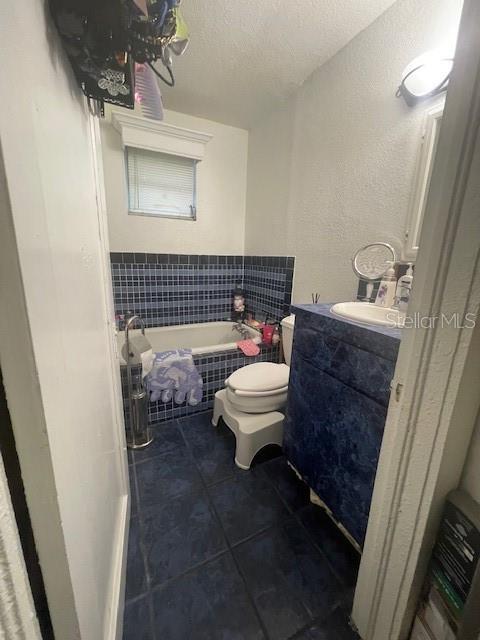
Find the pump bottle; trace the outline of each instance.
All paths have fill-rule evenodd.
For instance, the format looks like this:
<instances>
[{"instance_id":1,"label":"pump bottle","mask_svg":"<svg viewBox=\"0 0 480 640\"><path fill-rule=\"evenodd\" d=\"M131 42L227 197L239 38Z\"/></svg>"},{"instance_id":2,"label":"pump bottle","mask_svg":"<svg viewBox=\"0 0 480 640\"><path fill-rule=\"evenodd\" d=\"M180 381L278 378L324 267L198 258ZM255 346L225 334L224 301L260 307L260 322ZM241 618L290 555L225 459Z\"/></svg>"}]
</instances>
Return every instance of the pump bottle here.
<instances>
[{"instance_id":1,"label":"pump bottle","mask_svg":"<svg viewBox=\"0 0 480 640\"><path fill-rule=\"evenodd\" d=\"M384 275L380 284L375 303L378 306L390 308L394 305L397 283L395 271L393 262L389 262L390 266Z\"/></svg>"}]
</instances>

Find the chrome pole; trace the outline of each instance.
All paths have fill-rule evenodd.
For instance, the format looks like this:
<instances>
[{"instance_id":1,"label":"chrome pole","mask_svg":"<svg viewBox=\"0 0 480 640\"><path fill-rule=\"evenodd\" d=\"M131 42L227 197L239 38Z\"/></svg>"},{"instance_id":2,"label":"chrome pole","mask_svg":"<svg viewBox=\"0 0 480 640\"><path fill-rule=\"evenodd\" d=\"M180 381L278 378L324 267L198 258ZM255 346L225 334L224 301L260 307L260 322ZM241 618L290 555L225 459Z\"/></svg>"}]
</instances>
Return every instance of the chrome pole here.
<instances>
[{"instance_id":1,"label":"chrome pole","mask_svg":"<svg viewBox=\"0 0 480 640\"><path fill-rule=\"evenodd\" d=\"M136 321L140 324L142 335L145 335L145 325L143 319L137 315L133 315L126 321L125 328L125 335L127 355L127 379L128 395L129 417L129 428L127 428L127 447L131 449L137 449L147 447L153 440L148 420L148 401L147 394L142 384L141 379L137 389L133 389L132 373L131 368L131 358L129 332Z\"/></svg>"}]
</instances>

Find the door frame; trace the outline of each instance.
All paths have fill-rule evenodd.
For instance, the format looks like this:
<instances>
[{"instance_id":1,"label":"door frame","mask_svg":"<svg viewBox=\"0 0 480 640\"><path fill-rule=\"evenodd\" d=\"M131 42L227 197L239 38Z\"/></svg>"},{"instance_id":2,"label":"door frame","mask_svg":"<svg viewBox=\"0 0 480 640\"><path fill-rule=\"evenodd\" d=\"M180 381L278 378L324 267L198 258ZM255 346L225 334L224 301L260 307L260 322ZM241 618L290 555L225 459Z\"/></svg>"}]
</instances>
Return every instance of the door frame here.
<instances>
[{"instance_id":1,"label":"door frame","mask_svg":"<svg viewBox=\"0 0 480 640\"><path fill-rule=\"evenodd\" d=\"M480 299L480 107L480 4L475 0L465 0L453 72L450 83L427 203L409 315L418 318L438 318L426 322L430 327L404 330L395 375L375 485L367 533L354 602L352 618L364 640L404 640L408 636L446 495L459 484L480 404L480 321L474 330L441 322L442 313L447 320L454 314L478 314Z\"/></svg>"},{"instance_id":2,"label":"door frame","mask_svg":"<svg viewBox=\"0 0 480 640\"><path fill-rule=\"evenodd\" d=\"M23 425L14 431L35 539L39 554L54 631L59 637L80 638L80 631L58 503L55 497L57 493L37 372L33 352L26 298L23 285L2 150L0 144L0 222L2 227L0 261L0 298L2 305L0 320L0 355L8 404L14 426ZM97 191L98 232L102 253L102 272L105 290L106 317L105 328L110 355L112 386L112 421L115 425L119 446L126 454L118 456L123 496L112 547L112 573L109 586L110 603L105 613L103 639L121 640L122 631L130 504L127 456L115 331L105 199L103 192L102 163L98 120L91 119L90 126L94 174ZM21 547L2 461L0 456L0 555L6 559L0 570L0 594L8 594L9 608L0 608L0 628L10 638L41 638ZM84 102L86 118L88 111Z\"/></svg>"},{"instance_id":3,"label":"door frame","mask_svg":"<svg viewBox=\"0 0 480 640\"><path fill-rule=\"evenodd\" d=\"M104 280L107 324L106 329L110 355L112 390L111 404L114 409L114 419L119 448L125 450L121 466L121 474L124 493L122 508L119 516L120 520L116 528L118 535L113 545L114 557L113 565L116 569L112 576L110 588L111 600L109 615L105 622L104 638L122 640L126 581L126 574L129 528L131 505L128 470L126 436L124 420L119 355L116 336L117 332L114 307L112 277L110 263L110 251L108 231L108 223L104 177L102 147L99 117L90 113L89 119L92 154L92 163L96 188L97 211L100 242L103 254L101 266Z\"/></svg>"}]
</instances>

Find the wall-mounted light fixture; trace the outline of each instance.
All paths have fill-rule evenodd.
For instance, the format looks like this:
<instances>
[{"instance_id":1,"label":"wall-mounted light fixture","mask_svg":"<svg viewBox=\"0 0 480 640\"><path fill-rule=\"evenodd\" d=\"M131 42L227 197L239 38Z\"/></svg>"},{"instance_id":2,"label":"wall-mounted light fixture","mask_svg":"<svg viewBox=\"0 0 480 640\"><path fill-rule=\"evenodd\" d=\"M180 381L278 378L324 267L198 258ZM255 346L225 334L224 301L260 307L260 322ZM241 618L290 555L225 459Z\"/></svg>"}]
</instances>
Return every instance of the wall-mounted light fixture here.
<instances>
[{"instance_id":1,"label":"wall-mounted light fixture","mask_svg":"<svg viewBox=\"0 0 480 640\"><path fill-rule=\"evenodd\" d=\"M397 91L396 96L398 97L402 96L409 106L415 106L417 103L439 94L447 90L453 63L453 54L444 50L434 50L421 55L413 60L405 69L402 75L402 81Z\"/></svg>"}]
</instances>

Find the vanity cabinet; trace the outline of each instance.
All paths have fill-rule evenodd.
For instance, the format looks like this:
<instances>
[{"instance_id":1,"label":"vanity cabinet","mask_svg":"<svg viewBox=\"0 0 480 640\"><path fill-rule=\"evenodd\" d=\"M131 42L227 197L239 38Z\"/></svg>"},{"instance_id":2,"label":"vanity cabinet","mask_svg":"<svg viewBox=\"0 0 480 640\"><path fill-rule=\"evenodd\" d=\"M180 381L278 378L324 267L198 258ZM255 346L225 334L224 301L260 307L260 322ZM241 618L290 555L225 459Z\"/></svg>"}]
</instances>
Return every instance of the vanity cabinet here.
<instances>
[{"instance_id":1,"label":"vanity cabinet","mask_svg":"<svg viewBox=\"0 0 480 640\"><path fill-rule=\"evenodd\" d=\"M296 316L288 400L285 424L284 449L290 463L330 511L333 517L361 547L364 541L374 482L386 417L391 381L393 377L400 339L400 330L381 327L364 326L335 317L330 312L330 305L300 305L291 309Z\"/></svg>"}]
</instances>

